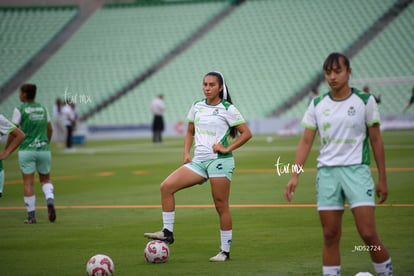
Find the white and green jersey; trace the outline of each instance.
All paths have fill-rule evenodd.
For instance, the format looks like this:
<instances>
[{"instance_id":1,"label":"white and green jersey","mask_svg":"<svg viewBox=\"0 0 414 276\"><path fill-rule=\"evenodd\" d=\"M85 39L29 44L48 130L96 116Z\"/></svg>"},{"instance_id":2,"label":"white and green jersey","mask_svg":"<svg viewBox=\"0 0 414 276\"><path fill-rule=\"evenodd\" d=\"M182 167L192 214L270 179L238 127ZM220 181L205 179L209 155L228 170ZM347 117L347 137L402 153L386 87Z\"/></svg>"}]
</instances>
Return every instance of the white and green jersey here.
<instances>
[{"instance_id":1,"label":"white and green jersey","mask_svg":"<svg viewBox=\"0 0 414 276\"><path fill-rule=\"evenodd\" d=\"M47 125L50 121L50 117L47 109L40 104L35 102L31 102L27 103L22 103L19 107L15 108L13 113L12 122L20 127L22 131L26 134L26 137L21 144L19 148L20 151L32 150L41 151L46 151L50 150L49 145L49 141L47 135Z\"/></svg>"},{"instance_id":2,"label":"white and green jersey","mask_svg":"<svg viewBox=\"0 0 414 276\"><path fill-rule=\"evenodd\" d=\"M343 166L361 164L370 164L369 144L367 128L377 123L381 123L377 105L373 96L368 93L362 92L353 88L350 96L343 100L335 100L327 93L312 100L303 118L302 123L304 127L318 131L320 138L320 153L318 157L318 167L329 166Z\"/></svg>"},{"instance_id":3,"label":"white and green jersey","mask_svg":"<svg viewBox=\"0 0 414 276\"><path fill-rule=\"evenodd\" d=\"M15 129L16 129L16 126L13 124L1 114L0 115L0 138L5 135L7 135ZM3 169L2 160L0 160L0 171Z\"/></svg>"},{"instance_id":4,"label":"white and green jersey","mask_svg":"<svg viewBox=\"0 0 414 276\"><path fill-rule=\"evenodd\" d=\"M1 114L0 115L0 138L5 135L7 135L11 132L17 127L13 124L6 118Z\"/></svg>"},{"instance_id":5,"label":"white and green jersey","mask_svg":"<svg viewBox=\"0 0 414 276\"><path fill-rule=\"evenodd\" d=\"M223 99L218 105L210 105L206 103L206 99L203 100L197 101L193 104L187 116L187 121L194 123L195 128L194 143L194 160L199 161L205 161L218 158L228 157L233 156L231 152L226 154L216 153L213 152L212 147L215 143L220 143L225 146L229 145L227 139L231 128L246 122L236 107Z\"/></svg>"}]
</instances>

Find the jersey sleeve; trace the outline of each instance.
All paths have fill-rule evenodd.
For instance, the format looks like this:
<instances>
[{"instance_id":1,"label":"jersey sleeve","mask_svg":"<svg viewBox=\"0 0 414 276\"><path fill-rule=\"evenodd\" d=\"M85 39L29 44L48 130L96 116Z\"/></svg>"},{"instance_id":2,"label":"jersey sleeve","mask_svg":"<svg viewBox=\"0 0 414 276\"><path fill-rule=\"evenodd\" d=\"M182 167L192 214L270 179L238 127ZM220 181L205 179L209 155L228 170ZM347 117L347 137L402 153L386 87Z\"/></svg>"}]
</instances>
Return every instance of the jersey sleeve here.
<instances>
[{"instance_id":1,"label":"jersey sleeve","mask_svg":"<svg viewBox=\"0 0 414 276\"><path fill-rule=\"evenodd\" d=\"M242 115L237 108L233 105L231 105L228 109L227 116L226 115L229 126L231 126L231 127L239 125L246 122Z\"/></svg>"},{"instance_id":2,"label":"jersey sleeve","mask_svg":"<svg viewBox=\"0 0 414 276\"><path fill-rule=\"evenodd\" d=\"M187 121L193 123L194 123L195 119L195 102L191 107L188 113L187 117Z\"/></svg>"},{"instance_id":3,"label":"jersey sleeve","mask_svg":"<svg viewBox=\"0 0 414 276\"><path fill-rule=\"evenodd\" d=\"M317 129L317 125L315 113L315 106L314 101L311 101L311 102L308 107L301 122L302 126L303 126L310 129L315 130Z\"/></svg>"},{"instance_id":4,"label":"jersey sleeve","mask_svg":"<svg viewBox=\"0 0 414 276\"><path fill-rule=\"evenodd\" d=\"M366 105L366 112L365 117L366 121L366 125L369 127L373 126L375 124L380 124L380 117L377 103L376 102L374 97L372 96L370 96Z\"/></svg>"},{"instance_id":5,"label":"jersey sleeve","mask_svg":"<svg viewBox=\"0 0 414 276\"><path fill-rule=\"evenodd\" d=\"M46 115L47 117L47 121L48 123L52 121L51 120L50 114L47 108L45 108Z\"/></svg>"},{"instance_id":6,"label":"jersey sleeve","mask_svg":"<svg viewBox=\"0 0 414 276\"><path fill-rule=\"evenodd\" d=\"M12 119L11 118L12 123L13 123L18 126L20 125L21 121L21 113L19 109L17 108L15 108L13 112Z\"/></svg>"},{"instance_id":7,"label":"jersey sleeve","mask_svg":"<svg viewBox=\"0 0 414 276\"><path fill-rule=\"evenodd\" d=\"M0 113L0 136L9 134L11 132L17 127L13 124L7 119L2 115Z\"/></svg>"}]
</instances>

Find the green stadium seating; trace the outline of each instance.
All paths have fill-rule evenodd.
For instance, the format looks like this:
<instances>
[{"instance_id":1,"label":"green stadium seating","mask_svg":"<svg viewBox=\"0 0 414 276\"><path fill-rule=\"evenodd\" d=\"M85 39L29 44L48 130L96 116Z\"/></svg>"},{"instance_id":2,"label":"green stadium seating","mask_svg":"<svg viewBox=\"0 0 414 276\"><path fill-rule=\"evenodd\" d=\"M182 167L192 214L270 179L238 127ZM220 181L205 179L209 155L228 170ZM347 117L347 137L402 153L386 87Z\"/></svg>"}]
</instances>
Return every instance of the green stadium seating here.
<instances>
[{"instance_id":1,"label":"green stadium seating","mask_svg":"<svg viewBox=\"0 0 414 276\"><path fill-rule=\"evenodd\" d=\"M0 51L0 86L6 82L41 49L75 16L78 10L74 7L64 7L62 8L0 8L0 24L1 28Z\"/></svg>"},{"instance_id":2,"label":"green stadium seating","mask_svg":"<svg viewBox=\"0 0 414 276\"><path fill-rule=\"evenodd\" d=\"M411 5L397 18L377 37L368 45L354 58L353 63L354 70L353 77L361 86L368 85L372 93L376 95L381 95L382 100L380 106L380 112L384 114L399 114L407 103L411 95L411 91L414 86L414 57L413 53L414 49L414 5ZM414 112L411 108L410 112Z\"/></svg>"},{"instance_id":3,"label":"green stadium seating","mask_svg":"<svg viewBox=\"0 0 414 276\"><path fill-rule=\"evenodd\" d=\"M332 51L343 51L353 43L394 4L395 0L337 1L321 0L297 2L293 1L254 0L245 2L207 34L129 93L86 121L90 125L109 125L150 123L152 117L149 111L149 103L157 94L164 94L167 108L165 119L171 122L184 120L192 102L202 98L202 77L209 71L221 70L225 76L233 101L247 119L261 118L267 116L320 72L324 58ZM72 95L77 95L77 107L80 114L86 112L144 72L189 37L213 17L228 6L229 2L219 1L191 3L185 2L160 5L127 5L107 6L97 11L73 37L30 80L39 86L38 100L51 107L56 97L64 98L66 91ZM411 75L414 62L412 58L413 32L413 4L402 14L356 56L351 60L354 68L353 78L362 89L362 80L397 78ZM381 94L384 100L380 107L387 112L402 108L401 103L409 98L409 84L393 86L377 85L378 81L369 84L374 94ZM310 99L306 97L282 116L298 118L302 116ZM0 105L4 111L18 104L17 93ZM388 103L395 102L393 94L397 86L400 92L400 101L393 103L394 109L388 109ZM87 96L92 102L80 102L81 96ZM319 87L320 92L328 91L325 83Z\"/></svg>"},{"instance_id":4,"label":"green stadium seating","mask_svg":"<svg viewBox=\"0 0 414 276\"><path fill-rule=\"evenodd\" d=\"M160 6L148 5L122 5L105 7L97 11L67 43L29 80L39 85L38 101L46 103L51 106L57 97L64 98L66 90L71 96L78 96L77 108L79 113L83 113L96 105L150 67L199 28L212 16L222 9L226 2L206 2L194 4L188 2L184 4L165 4ZM87 96L91 99L92 103L79 102L79 96ZM100 123L112 122L116 116L109 117L103 113L104 121ZM117 111L128 117L129 113L124 109ZM142 109L142 102L138 99L135 103ZM17 99L17 93L13 97Z\"/></svg>"},{"instance_id":5,"label":"green stadium seating","mask_svg":"<svg viewBox=\"0 0 414 276\"><path fill-rule=\"evenodd\" d=\"M370 88L370 92L377 96L381 95L381 101L379 108L382 115L393 115L400 114L407 103L411 95L411 91L414 85L414 55L412 55L414 42L414 5L411 5L405 10L372 41L357 54L351 61L351 65L353 69L352 77L350 81L351 85L361 90L367 84ZM309 100L303 100L283 115L289 117L296 118L302 116L308 104ZM329 89L326 84L322 84L319 88L320 93L327 92ZM414 111L410 109L411 114Z\"/></svg>"},{"instance_id":6,"label":"green stadium seating","mask_svg":"<svg viewBox=\"0 0 414 276\"><path fill-rule=\"evenodd\" d=\"M223 71L235 104L247 118L259 118L267 116L290 96L297 91L319 72L324 58L332 51L341 51L345 49L376 21L392 5L394 1L353 1L345 3L321 0L315 1L303 1L300 6L296 1L262 1L248 1L244 4L188 50L130 93L106 109L109 110L128 111L124 122L133 123L149 122L151 118L148 107L150 101L157 94L162 93L166 95L165 100L167 106L166 120L171 121L184 120L192 102L203 97L201 86L202 79L205 73L215 70ZM106 121L107 117L103 112L87 121L91 124L98 124ZM132 108L131 103L142 102L144 108ZM355 24L346 24L351 17ZM327 26L333 30L326 32ZM109 123L117 123L113 120Z\"/></svg>"}]
</instances>

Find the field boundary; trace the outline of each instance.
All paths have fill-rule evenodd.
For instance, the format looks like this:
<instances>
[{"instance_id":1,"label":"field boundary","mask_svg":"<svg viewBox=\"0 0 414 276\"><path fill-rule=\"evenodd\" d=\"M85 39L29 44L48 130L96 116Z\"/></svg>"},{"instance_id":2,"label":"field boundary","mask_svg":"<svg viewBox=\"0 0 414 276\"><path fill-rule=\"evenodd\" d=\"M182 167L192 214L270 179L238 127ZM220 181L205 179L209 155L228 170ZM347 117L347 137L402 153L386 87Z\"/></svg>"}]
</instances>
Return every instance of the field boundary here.
<instances>
[{"instance_id":1,"label":"field boundary","mask_svg":"<svg viewBox=\"0 0 414 276\"><path fill-rule=\"evenodd\" d=\"M101 172L93 174L85 175L80 175L58 176L52 177L52 181L59 180L64 180L84 178L95 177L101 177L112 176L116 174L115 172ZM276 167L273 169L235 169L235 173L277 173ZM410 167L405 168L386 168L386 171L395 172L401 172L414 171L414 168ZM147 174L160 173L153 171L145 171L139 170L141 171L132 171L131 173L135 175L143 175ZM19 180L11 180L5 181L4 185L17 184L23 184L23 182L20 178ZM310 172L315 172L318 170L315 168L305 168L303 173ZM372 173L378 170L375 168L371 168Z\"/></svg>"},{"instance_id":2,"label":"field boundary","mask_svg":"<svg viewBox=\"0 0 414 276\"><path fill-rule=\"evenodd\" d=\"M161 209L161 205L77 205L73 206L55 206L56 209L148 209L158 208ZM318 206L315 204L234 204L229 206L232 208L306 208L311 207L315 208ZM376 204L376 207L414 207L414 204ZM176 208L214 208L214 205L176 205ZM0 207L0 210L16 210L27 209L23 206L19 207ZM37 207L37 209L45 209L48 207L40 206L42 207ZM345 205L345 207L349 207L349 205Z\"/></svg>"}]
</instances>

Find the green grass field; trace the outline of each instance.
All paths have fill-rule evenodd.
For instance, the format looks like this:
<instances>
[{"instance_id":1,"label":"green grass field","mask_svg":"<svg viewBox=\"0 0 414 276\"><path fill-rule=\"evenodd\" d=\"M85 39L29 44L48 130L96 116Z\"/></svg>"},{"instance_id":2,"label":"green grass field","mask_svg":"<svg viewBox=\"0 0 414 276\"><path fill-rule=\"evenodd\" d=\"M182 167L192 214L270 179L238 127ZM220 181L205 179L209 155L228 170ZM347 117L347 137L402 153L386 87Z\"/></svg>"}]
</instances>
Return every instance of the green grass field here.
<instances>
[{"instance_id":1,"label":"green grass field","mask_svg":"<svg viewBox=\"0 0 414 276\"><path fill-rule=\"evenodd\" d=\"M207 260L219 250L219 236L218 217L214 208L208 184L181 191L176 196L176 203L182 207L176 208L176 222L174 231L176 242L170 246L171 252L170 260L166 264L152 265L146 263L143 256L143 249L148 240L143 237L144 232L160 230L162 226L160 205L159 184L168 174L182 163L183 138L167 139L162 146L154 146L148 139L138 140L89 141L74 153L67 154L61 149L53 147L52 174L55 190L58 220L52 224L47 219L46 203L39 184L36 185L38 223L34 225L23 225L26 214L23 202L23 187L15 153L5 162L6 180L4 195L0 200L0 276L43 275L85 275L86 262L92 255L100 253L109 255L115 263L117 275L321 275L322 233L316 208L308 205L315 204L315 172L317 145L308 160L293 202L288 204L283 197L284 188L289 178L288 174L278 175L274 165L277 159L286 164L294 162L294 154L299 137L276 138L269 144L264 136L256 136L247 144L235 152L236 166L232 184L231 199L233 217L233 231L232 260L225 263L211 263ZM377 226L381 238L387 246L392 256L395 275L414 275L414 205L412 180L414 176L414 131L387 131L382 134L385 142L390 195L385 205L376 207ZM360 271L374 272L367 252L352 252L355 246L363 244L358 235L350 212L347 208L344 215L342 242L341 240L342 275L353 275ZM185 205L202 205L190 207Z\"/></svg>"}]
</instances>

